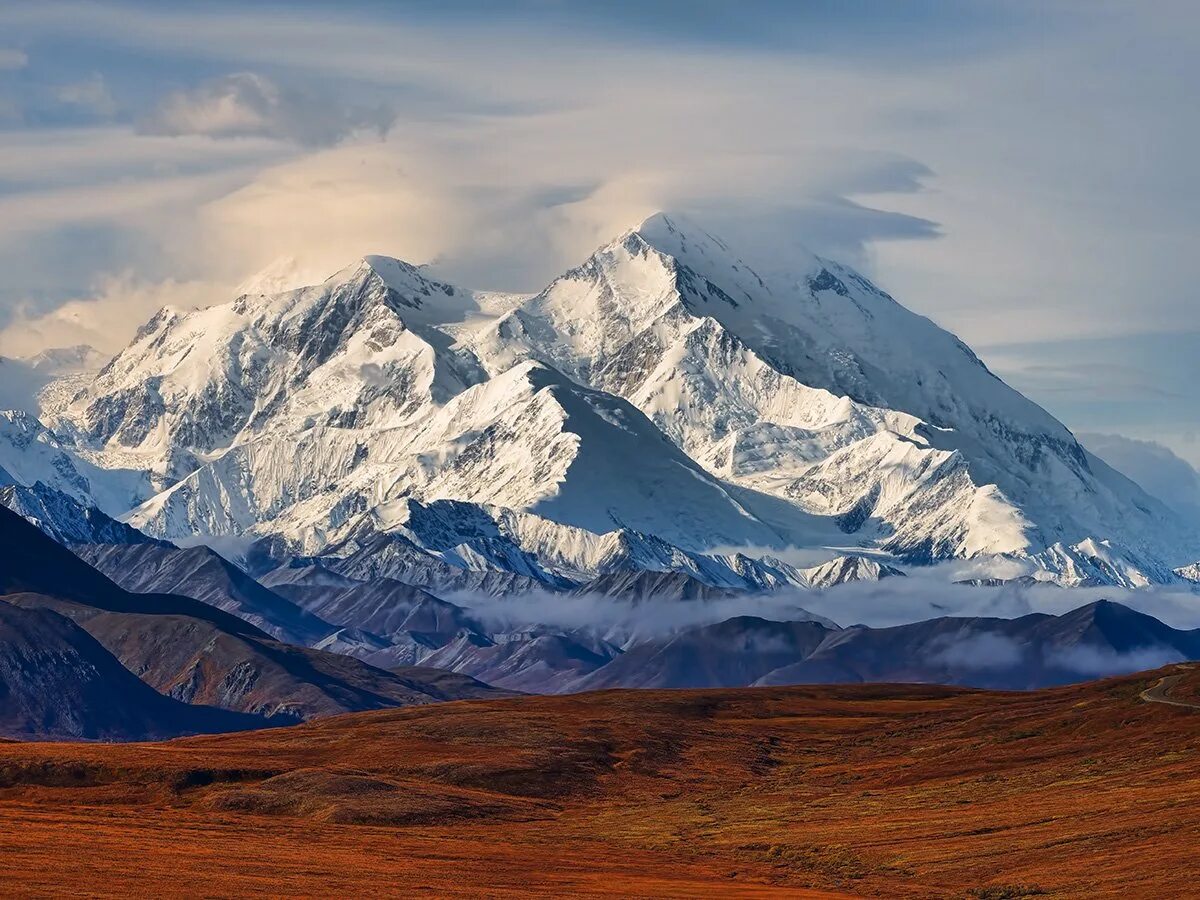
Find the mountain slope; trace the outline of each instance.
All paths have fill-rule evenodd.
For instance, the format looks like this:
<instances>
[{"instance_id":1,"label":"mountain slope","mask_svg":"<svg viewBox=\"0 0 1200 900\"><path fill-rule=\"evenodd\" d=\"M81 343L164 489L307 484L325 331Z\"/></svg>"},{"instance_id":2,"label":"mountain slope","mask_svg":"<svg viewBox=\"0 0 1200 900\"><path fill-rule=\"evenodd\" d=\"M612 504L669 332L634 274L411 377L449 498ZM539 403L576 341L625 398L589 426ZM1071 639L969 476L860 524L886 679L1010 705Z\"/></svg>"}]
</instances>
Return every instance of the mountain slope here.
<instances>
[{"instance_id":1,"label":"mountain slope","mask_svg":"<svg viewBox=\"0 0 1200 900\"><path fill-rule=\"evenodd\" d=\"M184 594L248 621L279 640L304 645L314 644L335 630L330 624L260 584L208 547L179 548L157 544L124 544L89 543L72 545L71 550L131 593Z\"/></svg>"},{"instance_id":2,"label":"mountain slope","mask_svg":"<svg viewBox=\"0 0 1200 900\"><path fill-rule=\"evenodd\" d=\"M656 535L680 546L699 548L745 542L763 545L779 544L781 537L671 443L641 413L619 398L583 388L541 364L521 363L493 379L462 392L404 433L405 447L390 447L323 489L315 508L319 516L309 524L303 517L314 505L299 503L289 509L263 508L258 483L268 483L297 449L293 440L268 436L230 451L133 512L129 522L157 536L183 536L198 522L215 534L238 533L265 518L268 526L302 534L311 526L328 533L328 506L364 509L387 499L415 496L428 501L447 499L527 511L542 518L598 534L624 527ZM311 456L311 466L325 454Z\"/></svg>"},{"instance_id":3,"label":"mountain slope","mask_svg":"<svg viewBox=\"0 0 1200 900\"><path fill-rule=\"evenodd\" d=\"M189 597L163 594L133 594L125 591L11 511L0 507L0 599L15 606L52 610L73 620L95 638L130 671L158 691L181 700L294 721L350 711L435 702L446 699L443 673L414 670L403 677L339 654L282 644L241 618Z\"/></svg>"},{"instance_id":4,"label":"mountain slope","mask_svg":"<svg viewBox=\"0 0 1200 900\"><path fill-rule=\"evenodd\" d=\"M191 706L159 694L123 667L102 645L71 621L48 610L24 609L0 602L0 736L27 739L145 740L197 733L262 728L268 724L265 719L207 707Z\"/></svg>"},{"instance_id":5,"label":"mountain slope","mask_svg":"<svg viewBox=\"0 0 1200 900\"><path fill-rule=\"evenodd\" d=\"M157 544L161 543L143 534L133 527L115 520L95 507L85 506L62 492L38 482L31 486L12 484L0 488L0 504L17 513L58 542L64 544Z\"/></svg>"},{"instance_id":6,"label":"mountain slope","mask_svg":"<svg viewBox=\"0 0 1200 900\"><path fill-rule=\"evenodd\" d=\"M145 595L126 592L70 551L6 508L0 508L0 596L26 594L56 599L69 604L76 604L94 613L103 612L180 616L202 620L221 630L250 637L267 637L264 633L240 618L188 597L173 595Z\"/></svg>"},{"instance_id":7,"label":"mountain slope","mask_svg":"<svg viewBox=\"0 0 1200 900\"><path fill-rule=\"evenodd\" d=\"M23 411L0 408L0 468L7 473L7 481L30 487L39 483L65 494L85 507L96 507L117 518L154 491L150 478L145 472L126 467L123 460L106 459L104 466L95 465L69 444L69 433L53 434L35 415Z\"/></svg>"},{"instance_id":8,"label":"mountain slope","mask_svg":"<svg viewBox=\"0 0 1200 900\"><path fill-rule=\"evenodd\" d=\"M842 265L800 253L777 271L749 265L722 241L680 218L659 214L620 236L532 297L465 292L387 257L367 257L319 285L276 294L249 294L202 311L161 313L50 423L72 453L109 467L148 468L165 488L128 513L129 522L159 537L226 536L279 537L297 554L315 555L392 528L451 566L580 583L605 571L569 568L596 551L596 539L624 531L661 539L688 553L719 557L743 547L882 550L910 563L995 554L1016 556L1070 583L1095 544L1112 544L1108 583L1171 582L1176 568L1200 557L1200 538L1159 502L1083 449L1062 424L994 376L963 343ZM499 542L474 536L437 548L392 509L446 501L475 505L517 522Z\"/></svg>"}]
</instances>

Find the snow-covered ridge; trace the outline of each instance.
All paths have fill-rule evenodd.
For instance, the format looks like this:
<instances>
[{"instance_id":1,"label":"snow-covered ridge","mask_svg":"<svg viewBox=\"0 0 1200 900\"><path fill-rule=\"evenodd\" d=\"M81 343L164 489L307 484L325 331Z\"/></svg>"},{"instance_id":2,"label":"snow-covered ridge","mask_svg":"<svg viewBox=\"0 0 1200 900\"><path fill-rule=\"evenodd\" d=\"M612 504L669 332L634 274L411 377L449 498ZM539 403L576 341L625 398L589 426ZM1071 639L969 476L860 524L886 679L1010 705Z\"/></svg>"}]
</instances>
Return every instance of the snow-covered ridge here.
<instances>
[{"instance_id":1,"label":"snow-covered ridge","mask_svg":"<svg viewBox=\"0 0 1200 900\"><path fill-rule=\"evenodd\" d=\"M994 376L960 340L902 306L851 269L808 254L788 261L787 276L759 274L719 239L677 217L659 214L623 234L533 296L491 294L450 286L397 259L367 256L318 284L277 293L254 291L194 313L164 310L144 325L132 343L50 416L42 453L64 453L59 473L74 498L94 491L100 507L159 537L280 536L301 553L321 553L358 533L410 533L413 509L472 509L430 551L455 557L454 565L540 570L558 577L598 574L609 555L661 559L655 540L690 559L715 558L718 547L823 548L827 559L861 548L909 562L1004 554L1073 583L1139 583L1179 578L1172 570L1200 558L1200 540L1157 501L1083 450L1062 424ZM105 470L146 470L154 476L139 490L101 485ZM13 470L0 446L0 466L25 484L29 476ZM483 535L481 515L498 534ZM678 559L664 570L688 570Z\"/></svg>"}]
</instances>

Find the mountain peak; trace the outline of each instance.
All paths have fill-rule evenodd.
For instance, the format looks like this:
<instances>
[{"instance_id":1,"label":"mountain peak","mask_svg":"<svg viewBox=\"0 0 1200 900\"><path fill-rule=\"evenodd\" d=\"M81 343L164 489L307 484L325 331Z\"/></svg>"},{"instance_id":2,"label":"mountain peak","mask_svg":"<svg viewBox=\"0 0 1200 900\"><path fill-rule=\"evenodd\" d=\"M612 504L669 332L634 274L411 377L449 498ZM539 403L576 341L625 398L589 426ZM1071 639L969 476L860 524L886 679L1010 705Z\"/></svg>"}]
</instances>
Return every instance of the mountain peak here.
<instances>
[{"instance_id":1,"label":"mountain peak","mask_svg":"<svg viewBox=\"0 0 1200 900\"><path fill-rule=\"evenodd\" d=\"M389 284L393 282L402 287L407 286L411 278L418 274L418 267L398 258L376 254L367 254L357 258L324 280L324 285L336 285L359 280L374 275Z\"/></svg>"},{"instance_id":2,"label":"mountain peak","mask_svg":"<svg viewBox=\"0 0 1200 900\"><path fill-rule=\"evenodd\" d=\"M65 347L48 348L24 359L29 366L36 371L47 375L56 376L94 371L103 367L110 357L88 344L78 344Z\"/></svg>"},{"instance_id":3,"label":"mountain peak","mask_svg":"<svg viewBox=\"0 0 1200 900\"><path fill-rule=\"evenodd\" d=\"M460 322L480 308L474 292L428 277L422 267L388 256L369 253L328 278L319 288L331 294L351 288L357 293L385 301L411 325L440 325Z\"/></svg>"},{"instance_id":4,"label":"mountain peak","mask_svg":"<svg viewBox=\"0 0 1200 900\"><path fill-rule=\"evenodd\" d=\"M992 375L958 339L905 308L849 268L798 252L756 271L725 241L683 213L656 212L529 297L469 291L438 281L423 267L384 255L363 255L326 280L290 292L246 294L230 303L184 314L163 313L61 413L65 437L114 466L153 468L165 490L133 514L160 536L190 536L193 532L281 534L315 552L344 536L361 514L402 496L505 507L571 529L569 543L592 547L594 535L630 529L629 553L649 559L671 558L673 550L649 546L652 536L688 551L757 546L843 547L850 532L856 545L918 560L1007 551L1048 570L1111 582L1136 566L1173 581L1169 568L1197 557L1190 546L1177 553L1168 528L1150 528L1157 507L1087 458L1064 426ZM883 574L874 562L850 560L833 567L836 580ZM5 454L0 460L17 480L29 470ZM474 561L494 547L464 549Z\"/></svg>"},{"instance_id":5,"label":"mountain peak","mask_svg":"<svg viewBox=\"0 0 1200 900\"><path fill-rule=\"evenodd\" d=\"M678 260L686 260L688 265L701 270L747 276L762 290L764 281L723 237L688 214L675 211L660 211L648 217L620 237L619 241L635 235L649 247ZM785 262L789 276L804 276L819 273L825 264L822 260L799 244L793 244L792 251Z\"/></svg>"},{"instance_id":6,"label":"mountain peak","mask_svg":"<svg viewBox=\"0 0 1200 900\"><path fill-rule=\"evenodd\" d=\"M685 214L661 211L644 219L637 225L618 238L618 243L634 235L648 246L666 255L678 258L698 255L718 260L737 259L728 245Z\"/></svg>"}]
</instances>

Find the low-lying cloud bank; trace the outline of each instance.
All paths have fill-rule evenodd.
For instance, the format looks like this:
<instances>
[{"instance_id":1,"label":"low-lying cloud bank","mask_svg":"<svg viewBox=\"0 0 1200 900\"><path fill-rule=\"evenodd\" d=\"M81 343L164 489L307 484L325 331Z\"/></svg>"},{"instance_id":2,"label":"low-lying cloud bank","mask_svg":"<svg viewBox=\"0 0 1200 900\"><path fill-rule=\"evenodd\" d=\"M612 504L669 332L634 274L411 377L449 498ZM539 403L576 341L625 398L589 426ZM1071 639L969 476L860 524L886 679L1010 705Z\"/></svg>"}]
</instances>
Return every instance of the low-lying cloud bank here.
<instances>
[{"instance_id":1,"label":"low-lying cloud bank","mask_svg":"<svg viewBox=\"0 0 1200 900\"><path fill-rule=\"evenodd\" d=\"M944 616L1014 618L1033 613L1061 614L1102 599L1120 603L1179 629L1200 628L1200 593L1185 586L1163 586L1138 590L1010 585L986 587L946 583L936 568L905 578L891 578L878 582L862 582L813 591L794 589L700 601L659 600L634 602L605 596L564 596L543 591L502 598L468 595L449 596L445 599L466 607L490 628L517 630L537 626L559 629L589 629L621 638L659 636L740 616L755 616L774 621L819 620L845 627L861 623L876 628L906 624Z\"/></svg>"},{"instance_id":2,"label":"low-lying cloud bank","mask_svg":"<svg viewBox=\"0 0 1200 900\"><path fill-rule=\"evenodd\" d=\"M879 582L849 584L823 591L802 594L804 607L844 625L861 624L877 627L899 625L942 616L1014 618L1032 613L1060 615L1095 601L1110 600L1156 618L1173 628L1184 629L1200 628L1200 594L1186 586L1159 586L1135 590L1109 587L1087 588L1061 588L1053 586L1028 586L1013 584L996 587L982 587L949 583L937 579L935 569L903 579L895 578Z\"/></svg>"},{"instance_id":3,"label":"low-lying cloud bank","mask_svg":"<svg viewBox=\"0 0 1200 900\"><path fill-rule=\"evenodd\" d=\"M791 590L765 594L747 594L712 600L661 600L633 601L601 595L564 595L538 591L500 598L467 594L447 595L445 599L466 608L489 629L496 631L517 631L540 626L568 631L578 629L603 634L618 642L657 637L742 616L754 616L777 621L816 620L831 625L836 623L806 609L803 603L809 594Z\"/></svg>"}]
</instances>

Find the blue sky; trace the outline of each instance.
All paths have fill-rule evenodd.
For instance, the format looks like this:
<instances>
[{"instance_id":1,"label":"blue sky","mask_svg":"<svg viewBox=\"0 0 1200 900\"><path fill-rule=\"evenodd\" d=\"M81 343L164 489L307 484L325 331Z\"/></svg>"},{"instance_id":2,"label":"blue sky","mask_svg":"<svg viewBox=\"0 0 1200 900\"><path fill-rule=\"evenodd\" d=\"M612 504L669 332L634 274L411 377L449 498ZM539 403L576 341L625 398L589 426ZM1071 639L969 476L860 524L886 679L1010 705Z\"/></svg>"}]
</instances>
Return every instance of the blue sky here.
<instances>
[{"instance_id":1,"label":"blue sky","mask_svg":"<svg viewBox=\"0 0 1200 900\"><path fill-rule=\"evenodd\" d=\"M780 259L797 243L857 265L904 303L960 334L1001 374L1075 428L1156 440L1200 464L1200 317L1197 294L1200 187L1193 152L1200 134L1193 89L1200 71L1200 13L1193 2L1084 2L695 2L406 2L402 3L176 4L44 3L0 6L0 340L0 353L83 340L114 350L159 306L215 303L264 266L295 278L322 277L359 254L378 251L429 264L471 286L532 290L615 232L657 208L685 209L754 254Z\"/></svg>"}]
</instances>

